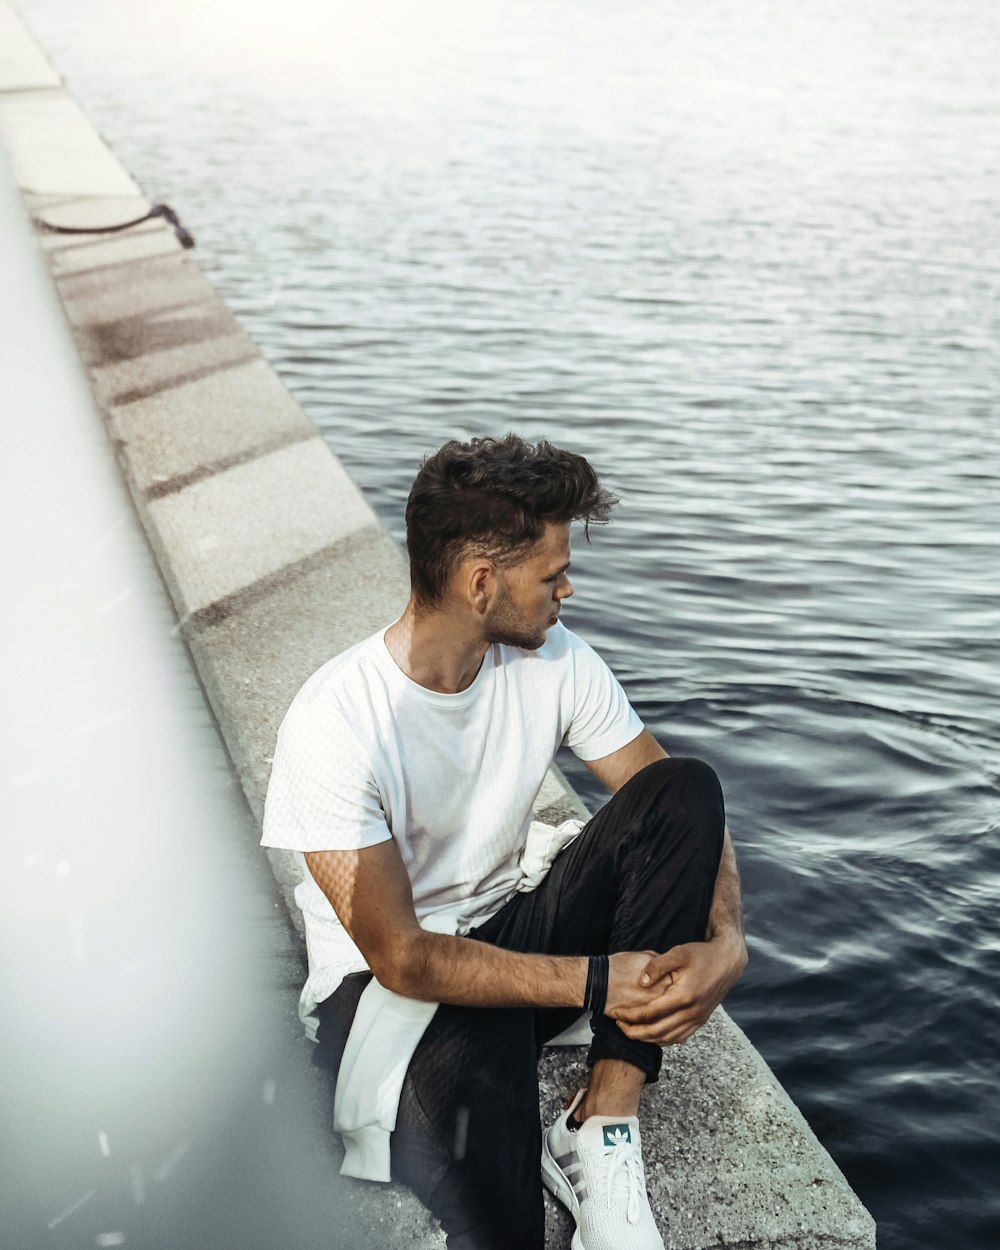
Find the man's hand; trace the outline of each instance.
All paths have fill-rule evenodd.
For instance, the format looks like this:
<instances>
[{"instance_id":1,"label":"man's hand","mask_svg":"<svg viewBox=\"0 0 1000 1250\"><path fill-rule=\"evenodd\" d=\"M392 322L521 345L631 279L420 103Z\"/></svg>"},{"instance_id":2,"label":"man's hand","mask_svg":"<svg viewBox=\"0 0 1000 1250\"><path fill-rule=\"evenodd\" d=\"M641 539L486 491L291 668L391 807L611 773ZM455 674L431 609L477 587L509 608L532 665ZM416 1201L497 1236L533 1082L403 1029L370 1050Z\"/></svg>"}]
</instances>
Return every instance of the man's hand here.
<instances>
[{"instance_id":1,"label":"man's hand","mask_svg":"<svg viewBox=\"0 0 1000 1250\"><path fill-rule=\"evenodd\" d=\"M630 1038L666 1045L682 1043L704 1024L742 973L748 959L742 937L733 934L714 938L710 941L683 944L651 957L639 974L639 987L644 991L645 1003L614 1006L609 993L608 1014L617 1020L623 1033Z\"/></svg>"},{"instance_id":2,"label":"man's hand","mask_svg":"<svg viewBox=\"0 0 1000 1250\"><path fill-rule=\"evenodd\" d=\"M640 978L653 960L659 957L654 950L635 952L617 952L609 956L609 979L604 1014L617 1018L619 1012L648 1006L652 998L650 986L642 983Z\"/></svg>"}]
</instances>

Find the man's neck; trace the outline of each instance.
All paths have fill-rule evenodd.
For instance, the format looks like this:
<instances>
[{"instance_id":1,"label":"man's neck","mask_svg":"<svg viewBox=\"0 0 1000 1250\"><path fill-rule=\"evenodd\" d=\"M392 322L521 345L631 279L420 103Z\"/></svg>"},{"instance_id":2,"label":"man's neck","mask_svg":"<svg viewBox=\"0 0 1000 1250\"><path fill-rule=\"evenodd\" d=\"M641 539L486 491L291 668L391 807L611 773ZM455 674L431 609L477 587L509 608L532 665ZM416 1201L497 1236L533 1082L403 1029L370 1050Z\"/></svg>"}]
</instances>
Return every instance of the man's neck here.
<instances>
[{"instance_id":1,"label":"man's neck","mask_svg":"<svg viewBox=\"0 0 1000 1250\"><path fill-rule=\"evenodd\" d=\"M489 644L479 635L471 621L441 612L416 612L412 599L399 620L390 626L385 635L386 646L398 667L417 684L436 692L450 694L460 693L471 685L479 672Z\"/></svg>"}]
</instances>

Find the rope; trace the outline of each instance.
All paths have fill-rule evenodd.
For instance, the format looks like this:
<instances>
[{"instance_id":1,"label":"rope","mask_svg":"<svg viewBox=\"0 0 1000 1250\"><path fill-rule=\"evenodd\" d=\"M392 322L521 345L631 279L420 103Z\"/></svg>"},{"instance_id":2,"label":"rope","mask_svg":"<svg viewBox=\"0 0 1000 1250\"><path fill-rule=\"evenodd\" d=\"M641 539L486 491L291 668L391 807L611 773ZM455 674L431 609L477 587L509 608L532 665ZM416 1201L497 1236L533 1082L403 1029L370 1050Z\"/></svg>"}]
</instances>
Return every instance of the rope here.
<instances>
[{"instance_id":1,"label":"rope","mask_svg":"<svg viewBox=\"0 0 1000 1250\"><path fill-rule=\"evenodd\" d=\"M133 227L153 218L162 217L173 227L176 236L182 247L189 249L195 247L195 240L180 221L175 211L165 204L155 204L148 213L133 220L108 226L90 227L77 227L56 225L37 217L33 220L42 228L51 232L66 234L96 234L117 232Z\"/></svg>"}]
</instances>

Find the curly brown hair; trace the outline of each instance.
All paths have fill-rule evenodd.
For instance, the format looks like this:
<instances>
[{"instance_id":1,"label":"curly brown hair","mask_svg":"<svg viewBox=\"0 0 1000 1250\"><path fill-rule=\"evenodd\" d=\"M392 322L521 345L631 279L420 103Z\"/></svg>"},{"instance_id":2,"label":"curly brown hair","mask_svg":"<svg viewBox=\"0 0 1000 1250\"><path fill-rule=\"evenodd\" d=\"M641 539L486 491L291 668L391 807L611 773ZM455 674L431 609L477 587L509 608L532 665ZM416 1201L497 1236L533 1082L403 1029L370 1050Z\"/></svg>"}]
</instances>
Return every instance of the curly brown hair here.
<instances>
[{"instance_id":1,"label":"curly brown hair","mask_svg":"<svg viewBox=\"0 0 1000 1250\"><path fill-rule=\"evenodd\" d=\"M619 498L601 486L596 472L583 456L554 446L543 438L533 445L511 432L502 438L482 437L463 443L452 439L431 455L425 456L409 493L405 516L411 587L415 602L422 607L440 606L457 563L469 555L484 556L502 569L521 562L543 534L545 524L583 520L589 542L589 523L606 524Z\"/></svg>"}]
</instances>

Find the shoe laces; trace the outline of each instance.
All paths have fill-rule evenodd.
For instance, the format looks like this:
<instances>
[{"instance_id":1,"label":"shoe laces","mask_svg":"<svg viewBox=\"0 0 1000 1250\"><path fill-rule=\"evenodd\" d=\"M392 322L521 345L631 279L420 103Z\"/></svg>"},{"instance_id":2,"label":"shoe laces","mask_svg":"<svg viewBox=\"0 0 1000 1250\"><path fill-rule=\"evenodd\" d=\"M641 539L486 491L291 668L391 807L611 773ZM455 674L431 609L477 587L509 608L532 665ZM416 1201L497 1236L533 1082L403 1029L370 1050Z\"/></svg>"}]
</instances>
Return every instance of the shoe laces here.
<instances>
[{"instance_id":1,"label":"shoe laces","mask_svg":"<svg viewBox=\"0 0 1000 1250\"><path fill-rule=\"evenodd\" d=\"M636 1223L640 1217L642 1195L644 1191L644 1181L639 1157L631 1142L624 1136L616 1136L615 1144L610 1153L607 1175L607 1202L610 1210L616 1190L622 1193L627 1189L627 1216L629 1223Z\"/></svg>"}]
</instances>

